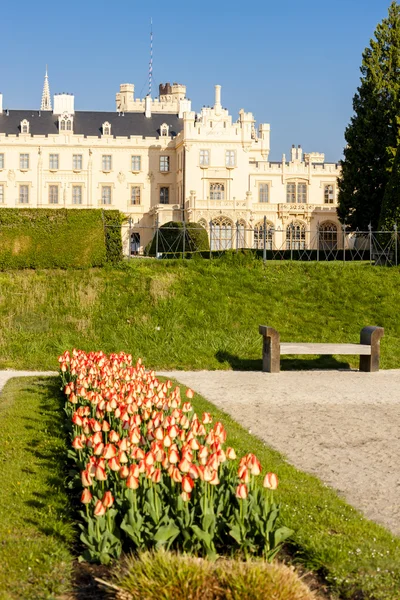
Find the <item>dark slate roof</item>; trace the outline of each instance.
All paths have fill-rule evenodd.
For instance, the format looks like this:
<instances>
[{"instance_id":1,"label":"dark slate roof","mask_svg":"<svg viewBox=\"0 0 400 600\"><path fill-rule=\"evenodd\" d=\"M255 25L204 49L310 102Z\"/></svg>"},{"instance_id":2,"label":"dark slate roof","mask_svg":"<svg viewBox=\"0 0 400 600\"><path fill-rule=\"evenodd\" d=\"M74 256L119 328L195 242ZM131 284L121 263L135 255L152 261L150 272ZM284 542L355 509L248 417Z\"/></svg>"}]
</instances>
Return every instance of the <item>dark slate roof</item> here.
<instances>
[{"instance_id":1,"label":"dark slate roof","mask_svg":"<svg viewBox=\"0 0 400 600\"><path fill-rule=\"evenodd\" d=\"M101 136L103 123L108 121L111 125L111 132L113 136L125 136L160 137L160 126L165 122L169 127L169 135L176 136L183 128L183 120L178 118L176 114L165 113L153 114L150 118L146 118L144 113L126 113L122 116L115 112L76 111L74 115L74 134L89 136ZM56 135L58 131L58 116L49 111L21 110L4 110L0 117L0 132L9 135L20 135L20 124L25 118L30 122L30 135Z\"/></svg>"}]
</instances>

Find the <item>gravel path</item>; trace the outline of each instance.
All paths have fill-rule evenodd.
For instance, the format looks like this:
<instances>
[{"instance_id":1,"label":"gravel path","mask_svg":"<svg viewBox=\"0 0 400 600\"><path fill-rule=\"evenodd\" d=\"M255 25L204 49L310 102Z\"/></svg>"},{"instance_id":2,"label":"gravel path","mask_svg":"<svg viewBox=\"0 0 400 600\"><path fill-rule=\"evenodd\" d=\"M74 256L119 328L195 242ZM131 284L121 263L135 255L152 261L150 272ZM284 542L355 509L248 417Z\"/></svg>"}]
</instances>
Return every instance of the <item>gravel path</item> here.
<instances>
[{"instance_id":1,"label":"gravel path","mask_svg":"<svg viewBox=\"0 0 400 600\"><path fill-rule=\"evenodd\" d=\"M285 455L294 466L317 476L334 488L351 504L359 509L369 518L385 526L395 534L400 534L400 369L373 373L330 371L306 371L269 374L258 372L210 371L160 373L188 385L249 429L260 438Z\"/></svg>"},{"instance_id":2,"label":"gravel path","mask_svg":"<svg viewBox=\"0 0 400 600\"><path fill-rule=\"evenodd\" d=\"M395 534L400 534L400 369L369 374L356 372L318 371L282 372L278 375L256 372L212 371L185 372L181 371L159 373L188 385L249 429L268 444L284 454L293 465L315 475L334 488L351 504L359 509L369 518L385 526ZM0 391L9 378L24 376L53 376L56 372L10 371L0 371Z\"/></svg>"}]
</instances>

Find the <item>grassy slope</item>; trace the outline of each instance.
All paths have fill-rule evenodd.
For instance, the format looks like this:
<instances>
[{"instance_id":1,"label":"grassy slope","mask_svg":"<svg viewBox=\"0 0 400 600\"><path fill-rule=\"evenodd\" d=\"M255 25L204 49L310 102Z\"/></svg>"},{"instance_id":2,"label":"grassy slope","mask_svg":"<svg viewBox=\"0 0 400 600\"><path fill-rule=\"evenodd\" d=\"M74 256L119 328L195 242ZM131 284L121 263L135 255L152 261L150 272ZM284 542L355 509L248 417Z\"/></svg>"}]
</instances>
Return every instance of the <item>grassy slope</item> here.
<instances>
[{"instance_id":1,"label":"grassy slope","mask_svg":"<svg viewBox=\"0 0 400 600\"><path fill-rule=\"evenodd\" d=\"M61 436L63 417L60 407L58 380L53 379L12 379L5 387L0 397L0 600L35 600L52 598L69 587L72 557L69 549L73 538L73 528L69 515L68 496L64 486L65 439Z\"/></svg>"},{"instance_id":2,"label":"grassy slope","mask_svg":"<svg viewBox=\"0 0 400 600\"><path fill-rule=\"evenodd\" d=\"M0 367L51 368L56 367L56 356L66 348L101 349L109 352L123 349L143 358L148 366L153 368L212 369L236 367L254 369L261 369L261 341L258 331L258 324L269 324L280 331L282 341L317 341L358 342L361 327L368 324L385 326L385 337L382 343L382 368L400 368L400 321L397 317L397 307L400 302L399 270L362 264L308 263L270 263L264 268L260 261L237 260L234 255L231 259L216 260L171 261L137 260L119 269L95 269L83 271L27 271L0 273ZM300 362L292 357L282 360L283 368L338 365L335 359L324 358ZM340 357L341 364L357 365L357 357Z\"/></svg>"},{"instance_id":3,"label":"grassy slope","mask_svg":"<svg viewBox=\"0 0 400 600\"><path fill-rule=\"evenodd\" d=\"M342 599L400 600L400 538L394 536L382 527L365 519L357 510L352 508L333 491L316 478L295 469L277 452L269 448L260 440L249 433L229 416L207 401L196 395L192 402L196 412L210 412L225 425L228 436L228 444L233 446L240 456L250 451L256 454L260 460L264 469L277 473L280 480L276 498L282 503L282 522L294 530L293 549L295 558L307 568L323 576L335 592L339 593ZM182 393L186 387L180 385Z\"/></svg>"}]
</instances>

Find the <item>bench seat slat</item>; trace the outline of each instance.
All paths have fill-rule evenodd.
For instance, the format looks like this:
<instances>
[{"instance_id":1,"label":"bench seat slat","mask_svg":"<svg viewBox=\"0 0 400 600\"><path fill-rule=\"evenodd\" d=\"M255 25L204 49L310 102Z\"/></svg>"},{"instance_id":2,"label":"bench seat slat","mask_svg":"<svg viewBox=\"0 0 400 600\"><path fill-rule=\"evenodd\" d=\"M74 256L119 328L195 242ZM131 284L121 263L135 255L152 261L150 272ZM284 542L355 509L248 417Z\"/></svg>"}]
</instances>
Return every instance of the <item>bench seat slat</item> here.
<instances>
[{"instance_id":1,"label":"bench seat slat","mask_svg":"<svg viewBox=\"0 0 400 600\"><path fill-rule=\"evenodd\" d=\"M371 355L371 347L370 345L338 343L288 343L280 343L280 351L281 355L295 354L298 355Z\"/></svg>"}]
</instances>

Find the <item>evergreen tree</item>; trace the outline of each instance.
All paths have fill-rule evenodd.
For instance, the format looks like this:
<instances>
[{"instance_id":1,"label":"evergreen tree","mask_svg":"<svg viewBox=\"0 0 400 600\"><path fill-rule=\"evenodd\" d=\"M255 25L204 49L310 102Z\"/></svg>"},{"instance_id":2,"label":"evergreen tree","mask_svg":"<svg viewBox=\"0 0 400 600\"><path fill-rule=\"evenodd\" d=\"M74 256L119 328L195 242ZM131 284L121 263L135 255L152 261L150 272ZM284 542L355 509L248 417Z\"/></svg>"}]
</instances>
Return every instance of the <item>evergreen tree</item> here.
<instances>
[{"instance_id":1,"label":"evergreen tree","mask_svg":"<svg viewBox=\"0 0 400 600\"><path fill-rule=\"evenodd\" d=\"M393 164L388 182L385 189L379 223L379 229L383 231L393 231L395 223L400 229L400 145L396 149L392 149L392 160Z\"/></svg>"},{"instance_id":2,"label":"evergreen tree","mask_svg":"<svg viewBox=\"0 0 400 600\"><path fill-rule=\"evenodd\" d=\"M397 146L398 127L397 122L400 104L400 5L394 0L389 7L388 17L378 25L369 47L364 50L361 70L361 83L353 100L354 115L345 133L346 146L342 163L342 173L339 183L338 213L340 220L352 229L367 230L369 222L375 230L378 225L385 189L390 176L390 158L389 149Z\"/></svg>"}]
</instances>

